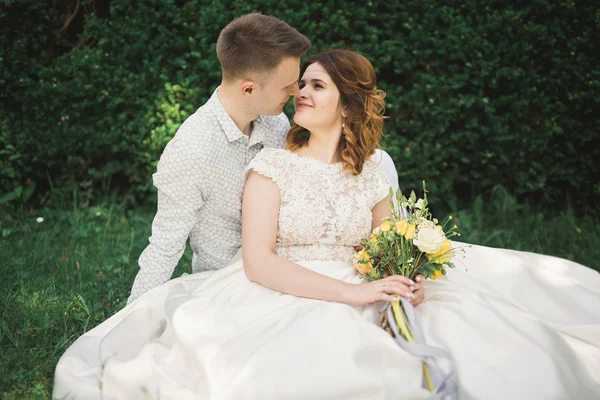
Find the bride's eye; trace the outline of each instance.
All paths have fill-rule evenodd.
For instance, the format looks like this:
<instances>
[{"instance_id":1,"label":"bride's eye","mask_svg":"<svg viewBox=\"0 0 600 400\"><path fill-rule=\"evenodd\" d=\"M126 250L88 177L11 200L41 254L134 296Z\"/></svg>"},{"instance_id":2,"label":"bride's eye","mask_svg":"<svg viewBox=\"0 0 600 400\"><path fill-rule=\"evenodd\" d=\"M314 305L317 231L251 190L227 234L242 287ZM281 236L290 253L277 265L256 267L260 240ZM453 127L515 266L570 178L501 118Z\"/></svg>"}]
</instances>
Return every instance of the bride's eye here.
<instances>
[{"instance_id":1,"label":"bride's eye","mask_svg":"<svg viewBox=\"0 0 600 400\"><path fill-rule=\"evenodd\" d=\"M303 82L299 82L298 86L299 84L299 89L302 89L305 85L305 83Z\"/></svg>"},{"instance_id":2,"label":"bride's eye","mask_svg":"<svg viewBox=\"0 0 600 400\"><path fill-rule=\"evenodd\" d=\"M324 87L320 84L317 83L314 85L315 89L321 89Z\"/></svg>"}]
</instances>

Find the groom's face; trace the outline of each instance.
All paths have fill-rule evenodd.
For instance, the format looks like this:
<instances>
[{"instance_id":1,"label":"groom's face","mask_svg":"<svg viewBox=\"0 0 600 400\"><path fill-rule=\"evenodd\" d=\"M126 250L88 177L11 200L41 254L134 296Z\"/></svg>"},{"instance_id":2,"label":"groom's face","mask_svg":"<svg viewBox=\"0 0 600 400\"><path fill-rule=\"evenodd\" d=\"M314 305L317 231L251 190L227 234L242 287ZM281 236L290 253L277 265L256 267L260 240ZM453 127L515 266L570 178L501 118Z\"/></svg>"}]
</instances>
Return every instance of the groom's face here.
<instances>
[{"instance_id":1,"label":"groom's face","mask_svg":"<svg viewBox=\"0 0 600 400\"><path fill-rule=\"evenodd\" d=\"M259 96L255 99L258 115L278 115L282 112L285 105L291 97L297 95L298 91L298 80L300 68L300 58L289 57L284 59L275 69L266 76L265 82L260 87Z\"/></svg>"}]
</instances>

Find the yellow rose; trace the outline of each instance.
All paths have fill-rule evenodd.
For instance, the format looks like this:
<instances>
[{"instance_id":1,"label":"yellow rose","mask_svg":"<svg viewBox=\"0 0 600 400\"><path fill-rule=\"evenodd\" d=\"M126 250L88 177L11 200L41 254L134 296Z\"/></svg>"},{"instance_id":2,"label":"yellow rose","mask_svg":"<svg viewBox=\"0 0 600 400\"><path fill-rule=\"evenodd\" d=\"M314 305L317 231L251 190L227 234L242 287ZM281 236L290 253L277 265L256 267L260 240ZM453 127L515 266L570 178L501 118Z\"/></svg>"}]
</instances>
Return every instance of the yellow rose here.
<instances>
[{"instance_id":1,"label":"yellow rose","mask_svg":"<svg viewBox=\"0 0 600 400\"><path fill-rule=\"evenodd\" d=\"M366 250L360 250L356 255L356 259L359 261L368 261L370 260L370 256L367 252Z\"/></svg>"},{"instance_id":2,"label":"yellow rose","mask_svg":"<svg viewBox=\"0 0 600 400\"><path fill-rule=\"evenodd\" d=\"M403 236L406 234L408 226L408 222L405 220L401 220L397 222L396 223L396 229L398 233L399 234Z\"/></svg>"},{"instance_id":3,"label":"yellow rose","mask_svg":"<svg viewBox=\"0 0 600 400\"><path fill-rule=\"evenodd\" d=\"M360 250L355 256L353 260L353 264L355 268L359 274L364 275L368 274L373 268L371 262L366 263L362 263L359 261L369 261L370 257L368 253L364 250Z\"/></svg>"},{"instance_id":4,"label":"yellow rose","mask_svg":"<svg viewBox=\"0 0 600 400\"><path fill-rule=\"evenodd\" d=\"M434 273L434 274L436 278L436 279L443 276L443 274L440 270L436 270Z\"/></svg>"},{"instance_id":5,"label":"yellow rose","mask_svg":"<svg viewBox=\"0 0 600 400\"><path fill-rule=\"evenodd\" d=\"M433 274L428 277L432 280L438 279L437 278L435 274L434 274Z\"/></svg>"},{"instance_id":6,"label":"yellow rose","mask_svg":"<svg viewBox=\"0 0 600 400\"><path fill-rule=\"evenodd\" d=\"M377 235L371 235L369 238L369 240L372 244L373 245L372 249L374 249L377 253L381 252L381 248L378 243L378 239Z\"/></svg>"},{"instance_id":7,"label":"yellow rose","mask_svg":"<svg viewBox=\"0 0 600 400\"><path fill-rule=\"evenodd\" d=\"M427 254L428 259L432 261L437 264L442 264L446 262L454 256L453 252L451 251L452 245L450 239L445 239L439 251L434 254Z\"/></svg>"},{"instance_id":8,"label":"yellow rose","mask_svg":"<svg viewBox=\"0 0 600 400\"><path fill-rule=\"evenodd\" d=\"M414 239L415 233L415 229L416 231L415 225L411 224L409 224L407 228L407 230L404 236L405 236L406 239L410 240Z\"/></svg>"},{"instance_id":9,"label":"yellow rose","mask_svg":"<svg viewBox=\"0 0 600 400\"><path fill-rule=\"evenodd\" d=\"M379 227L382 232L388 232L391 230L392 226L390 222L386 220L387 221L382 222Z\"/></svg>"},{"instance_id":10,"label":"yellow rose","mask_svg":"<svg viewBox=\"0 0 600 400\"><path fill-rule=\"evenodd\" d=\"M373 268L372 264L370 262L366 264L358 264L358 266L356 269L360 274L364 276L371 272Z\"/></svg>"}]
</instances>

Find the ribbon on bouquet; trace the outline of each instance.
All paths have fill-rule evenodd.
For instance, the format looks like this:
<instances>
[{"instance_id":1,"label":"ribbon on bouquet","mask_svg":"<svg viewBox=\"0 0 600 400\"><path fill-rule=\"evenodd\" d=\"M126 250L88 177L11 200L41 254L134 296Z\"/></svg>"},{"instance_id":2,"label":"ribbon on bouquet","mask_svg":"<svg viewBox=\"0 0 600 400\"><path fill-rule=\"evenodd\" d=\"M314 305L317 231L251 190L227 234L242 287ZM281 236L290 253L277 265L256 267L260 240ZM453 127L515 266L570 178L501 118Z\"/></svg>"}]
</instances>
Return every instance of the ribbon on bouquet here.
<instances>
[{"instance_id":1,"label":"ribbon on bouquet","mask_svg":"<svg viewBox=\"0 0 600 400\"><path fill-rule=\"evenodd\" d=\"M428 399L433 400L458 400L458 388L455 381L452 378L455 373L454 362L452 357L446 350L433 346L425 344L424 336L421 328L417 323L414 307L404 298L400 298L404 312L400 308L396 302L389 303L384 311L387 315L388 322L394 334L394 338L400 347L412 355L422 360L424 364L424 380L433 393ZM403 324L406 322L397 320L403 316L399 315L397 319L395 315L402 312L408 321L410 327L410 331L413 341L407 341L403 336L398 326L398 323ZM440 358L445 358L449 360L450 364L450 369L447 373L440 367L437 361ZM406 327L400 327L404 330Z\"/></svg>"}]
</instances>

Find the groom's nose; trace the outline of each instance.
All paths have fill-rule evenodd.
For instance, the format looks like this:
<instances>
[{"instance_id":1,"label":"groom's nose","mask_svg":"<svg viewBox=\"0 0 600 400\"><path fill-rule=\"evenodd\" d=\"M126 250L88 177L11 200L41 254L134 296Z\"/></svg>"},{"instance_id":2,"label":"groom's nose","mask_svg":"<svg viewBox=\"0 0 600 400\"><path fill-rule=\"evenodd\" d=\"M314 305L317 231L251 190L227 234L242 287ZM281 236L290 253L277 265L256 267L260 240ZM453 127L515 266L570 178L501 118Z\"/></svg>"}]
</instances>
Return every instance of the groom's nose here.
<instances>
[{"instance_id":1,"label":"groom's nose","mask_svg":"<svg viewBox=\"0 0 600 400\"><path fill-rule=\"evenodd\" d=\"M299 93L299 87L298 83L295 83L292 87L290 91L290 95L293 96L297 96Z\"/></svg>"}]
</instances>

